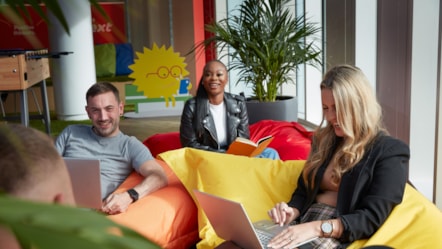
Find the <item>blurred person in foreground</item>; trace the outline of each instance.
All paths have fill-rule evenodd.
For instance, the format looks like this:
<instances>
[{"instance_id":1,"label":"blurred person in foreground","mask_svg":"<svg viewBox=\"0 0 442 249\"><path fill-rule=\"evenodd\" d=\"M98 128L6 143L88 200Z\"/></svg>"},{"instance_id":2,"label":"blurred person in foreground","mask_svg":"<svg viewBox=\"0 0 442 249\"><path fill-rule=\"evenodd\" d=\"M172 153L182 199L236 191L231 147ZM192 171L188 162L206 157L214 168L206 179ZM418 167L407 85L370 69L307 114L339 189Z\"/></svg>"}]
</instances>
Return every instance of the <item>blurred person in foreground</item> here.
<instances>
[{"instance_id":1,"label":"blurred person in foreground","mask_svg":"<svg viewBox=\"0 0 442 249\"><path fill-rule=\"evenodd\" d=\"M55 148L53 141L49 136L35 129L26 127L20 124L9 124L0 124L0 192L21 199L38 202L68 205L73 206L75 203L70 178L64 161ZM0 226L0 249L17 249L21 247L7 227Z\"/></svg>"}]
</instances>

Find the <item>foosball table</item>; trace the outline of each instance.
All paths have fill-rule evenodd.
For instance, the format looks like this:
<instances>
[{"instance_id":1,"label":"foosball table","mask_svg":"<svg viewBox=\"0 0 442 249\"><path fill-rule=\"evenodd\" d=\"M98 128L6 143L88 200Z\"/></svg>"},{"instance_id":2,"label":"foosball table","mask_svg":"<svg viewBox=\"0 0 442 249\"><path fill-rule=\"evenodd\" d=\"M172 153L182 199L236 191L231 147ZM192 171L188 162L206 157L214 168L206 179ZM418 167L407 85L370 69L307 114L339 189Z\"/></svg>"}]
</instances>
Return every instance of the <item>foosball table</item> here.
<instances>
[{"instance_id":1,"label":"foosball table","mask_svg":"<svg viewBox=\"0 0 442 249\"><path fill-rule=\"evenodd\" d=\"M47 93L46 84L46 79L50 77L49 60L50 55L47 49L41 49L39 50L0 50L0 92L5 93L18 92L20 96L21 113L20 114L21 123L26 126L29 126L29 118L30 120L28 105L28 90L35 86L40 86L42 104L42 110L39 115L32 115L31 118L39 118L43 120L47 133L50 134L50 117Z\"/></svg>"}]
</instances>

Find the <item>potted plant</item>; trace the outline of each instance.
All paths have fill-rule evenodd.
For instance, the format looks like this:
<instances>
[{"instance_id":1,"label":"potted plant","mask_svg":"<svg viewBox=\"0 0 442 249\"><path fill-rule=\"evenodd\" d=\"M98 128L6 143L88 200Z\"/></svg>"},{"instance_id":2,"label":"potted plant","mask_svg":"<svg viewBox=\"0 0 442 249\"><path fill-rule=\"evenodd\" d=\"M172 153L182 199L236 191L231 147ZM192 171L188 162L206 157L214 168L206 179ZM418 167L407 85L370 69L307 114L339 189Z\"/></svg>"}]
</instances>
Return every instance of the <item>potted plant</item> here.
<instances>
[{"instance_id":1,"label":"potted plant","mask_svg":"<svg viewBox=\"0 0 442 249\"><path fill-rule=\"evenodd\" d=\"M265 112L260 105L259 111L254 111L250 105L254 102L278 102L278 92L283 84L294 83L293 77L299 64L308 64L316 66L321 64L320 57L321 51L313 44L313 37L321 30L314 24L306 21L305 17L294 17L287 7L291 0L244 0L239 6L238 14L226 18L214 23L206 25L206 30L214 35L197 44L192 51L208 47L214 44L221 50L228 51L224 56L231 56L231 62L229 69L236 69L239 75L237 84L242 82L251 87L254 95L248 105L250 123L256 122L254 115ZM269 107L272 109L268 113L273 113L280 108ZM263 119L279 119L274 117L267 118ZM293 112L293 106L289 111Z\"/></svg>"}]
</instances>

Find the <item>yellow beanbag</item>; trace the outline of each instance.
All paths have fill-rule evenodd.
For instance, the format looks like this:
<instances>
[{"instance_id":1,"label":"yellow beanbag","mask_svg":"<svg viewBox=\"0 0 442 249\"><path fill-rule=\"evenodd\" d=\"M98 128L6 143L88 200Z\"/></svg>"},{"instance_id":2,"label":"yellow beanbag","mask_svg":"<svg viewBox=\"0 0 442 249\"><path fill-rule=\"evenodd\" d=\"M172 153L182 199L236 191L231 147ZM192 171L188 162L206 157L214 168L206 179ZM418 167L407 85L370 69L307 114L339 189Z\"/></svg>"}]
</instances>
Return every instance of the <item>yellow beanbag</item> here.
<instances>
[{"instance_id":1,"label":"yellow beanbag","mask_svg":"<svg viewBox=\"0 0 442 249\"><path fill-rule=\"evenodd\" d=\"M159 154L159 157L169 165L188 190L194 200L197 202L192 189L197 189L206 192L242 203L252 221L263 219L269 219L267 212L270 209L278 202L284 201L288 202L296 186L298 177L302 170L305 161L285 161L260 158L252 158L211 152L188 148L178 149L179 150L170 151ZM199 210L199 228L201 241L197 245L198 249L209 248L213 248L220 244L223 240L217 237L210 224L200 208Z\"/></svg>"},{"instance_id":2,"label":"yellow beanbag","mask_svg":"<svg viewBox=\"0 0 442 249\"><path fill-rule=\"evenodd\" d=\"M193 190L196 189L237 201L242 203L252 221L268 218L267 212L275 203L289 200L297 184L297 180L302 171L304 161L285 161L229 155L186 148L167 152L159 155L171 168L182 182L196 203ZM354 241L348 248L354 249L377 245L382 245L397 248L439 248L442 243L442 212L432 203L410 185L406 185L403 202L394 208L387 220L370 239ZM198 249L214 248L224 240L218 238L200 208L198 211L199 227L201 242L197 245Z\"/></svg>"},{"instance_id":3,"label":"yellow beanbag","mask_svg":"<svg viewBox=\"0 0 442 249\"><path fill-rule=\"evenodd\" d=\"M374 245L383 245L395 248L440 248L442 245L442 212L431 202L411 186L407 184L405 190L404 197L402 203L395 207L390 215L385 222L372 237L366 240L359 240L352 243L348 248L352 249L366 247Z\"/></svg>"}]
</instances>

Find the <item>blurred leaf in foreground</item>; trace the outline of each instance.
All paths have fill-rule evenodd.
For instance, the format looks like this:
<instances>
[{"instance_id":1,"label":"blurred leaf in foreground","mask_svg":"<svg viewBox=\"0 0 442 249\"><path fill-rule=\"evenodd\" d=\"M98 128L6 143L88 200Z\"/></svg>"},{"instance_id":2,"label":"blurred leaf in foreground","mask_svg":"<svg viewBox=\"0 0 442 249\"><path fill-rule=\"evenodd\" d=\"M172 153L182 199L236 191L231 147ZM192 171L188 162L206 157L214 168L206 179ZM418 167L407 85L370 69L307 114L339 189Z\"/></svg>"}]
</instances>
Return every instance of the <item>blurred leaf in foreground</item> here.
<instances>
[{"instance_id":1,"label":"blurred leaf in foreground","mask_svg":"<svg viewBox=\"0 0 442 249\"><path fill-rule=\"evenodd\" d=\"M0 224L11 229L21 243L23 249L33 248L44 249L62 248L67 249L89 248L100 249L119 249L123 248L132 249L155 249L160 247L151 242L141 235L130 229L115 223L99 212L78 208L51 204L37 203L26 201L0 194Z\"/></svg>"}]
</instances>

